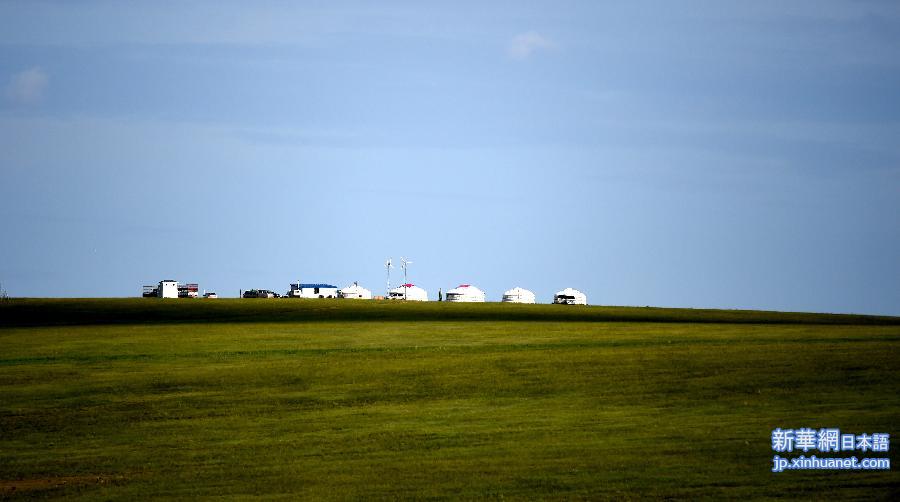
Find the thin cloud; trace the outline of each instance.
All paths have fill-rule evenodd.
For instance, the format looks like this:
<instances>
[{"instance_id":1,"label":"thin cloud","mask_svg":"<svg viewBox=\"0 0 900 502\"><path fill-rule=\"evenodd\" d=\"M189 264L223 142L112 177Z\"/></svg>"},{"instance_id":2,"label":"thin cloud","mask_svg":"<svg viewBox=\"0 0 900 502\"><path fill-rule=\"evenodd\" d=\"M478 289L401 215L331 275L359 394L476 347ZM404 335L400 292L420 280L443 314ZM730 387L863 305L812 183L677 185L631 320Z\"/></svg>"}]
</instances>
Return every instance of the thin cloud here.
<instances>
[{"instance_id":1,"label":"thin cloud","mask_svg":"<svg viewBox=\"0 0 900 502\"><path fill-rule=\"evenodd\" d=\"M508 55L512 58L518 60L523 60L528 59L531 55L537 51L555 48L556 44L551 40L534 31L530 31L514 36L509 43L507 50Z\"/></svg>"},{"instance_id":2,"label":"thin cloud","mask_svg":"<svg viewBox=\"0 0 900 502\"><path fill-rule=\"evenodd\" d=\"M6 87L6 96L10 101L23 104L32 104L41 101L48 85L49 79L46 73L40 67L33 67L13 75Z\"/></svg>"}]
</instances>

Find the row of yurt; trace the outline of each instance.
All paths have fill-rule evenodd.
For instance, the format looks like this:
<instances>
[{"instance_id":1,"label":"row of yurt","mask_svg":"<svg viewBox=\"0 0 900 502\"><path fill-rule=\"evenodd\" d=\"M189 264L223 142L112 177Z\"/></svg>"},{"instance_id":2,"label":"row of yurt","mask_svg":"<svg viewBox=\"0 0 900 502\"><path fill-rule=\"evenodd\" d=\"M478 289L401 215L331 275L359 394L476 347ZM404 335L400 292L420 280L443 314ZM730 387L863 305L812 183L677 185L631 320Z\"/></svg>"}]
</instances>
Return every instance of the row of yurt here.
<instances>
[{"instance_id":1,"label":"row of yurt","mask_svg":"<svg viewBox=\"0 0 900 502\"><path fill-rule=\"evenodd\" d=\"M450 290L446 294L446 301L453 302L485 302L485 293L478 288L468 284L464 284ZM586 295L577 290L571 288L567 288L556 293L553 298L553 303L558 304L583 305L587 305ZM504 292L501 302L512 303L521 303L532 304L536 303L536 296L532 291L519 287Z\"/></svg>"},{"instance_id":2,"label":"row of yurt","mask_svg":"<svg viewBox=\"0 0 900 502\"><path fill-rule=\"evenodd\" d=\"M486 302L486 297L484 292L478 288L469 284L462 284L456 288L449 290L446 294L446 301L451 302ZM531 291L520 287L516 287L505 292L500 302L511 303L519 303L532 304L536 303L536 295ZM586 295L572 288L567 288L556 293L553 298L553 303L558 304L583 305L587 305Z\"/></svg>"},{"instance_id":3,"label":"row of yurt","mask_svg":"<svg viewBox=\"0 0 900 502\"><path fill-rule=\"evenodd\" d=\"M579 291L572 288L567 288L556 293L553 298L553 304L587 305L586 295ZM505 292L502 298L501 302L518 303L527 303L531 304L535 303L535 294L527 289L517 287Z\"/></svg>"},{"instance_id":4,"label":"row of yurt","mask_svg":"<svg viewBox=\"0 0 900 502\"><path fill-rule=\"evenodd\" d=\"M427 291L413 284L408 283L392 289L389 292L388 299L393 300L422 301L428 301Z\"/></svg>"},{"instance_id":5,"label":"row of yurt","mask_svg":"<svg viewBox=\"0 0 900 502\"><path fill-rule=\"evenodd\" d=\"M373 299L372 292L354 282L353 284L340 289L330 284L319 283L315 284L292 283L291 288L286 296L297 298L334 298L357 299ZM485 292L471 284L462 284L448 291L445 297L447 302L486 302ZM411 283L407 283L390 290L387 299L396 300L419 301L428 301L428 296L425 290ZM504 292L501 301L505 303L517 303L532 304L536 303L536 295L531 291L520 287L516 287ZM587 305L586 295L572 288L567 288L556 293L553 298L553 304ZM166 293L177 288L175 281L162 281L158 289Z\"/></svg>"}]
</instances>

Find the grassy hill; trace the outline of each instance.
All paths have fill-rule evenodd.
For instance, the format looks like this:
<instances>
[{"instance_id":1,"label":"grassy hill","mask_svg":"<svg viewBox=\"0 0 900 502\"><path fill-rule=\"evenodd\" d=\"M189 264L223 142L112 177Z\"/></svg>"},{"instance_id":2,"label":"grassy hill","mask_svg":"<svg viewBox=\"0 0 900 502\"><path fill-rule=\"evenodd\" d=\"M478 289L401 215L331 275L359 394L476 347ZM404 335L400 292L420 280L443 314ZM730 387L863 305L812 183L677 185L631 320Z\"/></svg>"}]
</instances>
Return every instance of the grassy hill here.
<instances>
[{"instance_id":1,"label":"grassy hill","mask_svg":"<svg viewBox=\"0 0 900 502\"><path fill-rule=\"evenodd\" d=\"M0 304L0 326L36 326L90 324L192 323L362 321L503 321L712 323L872 325L900 325L900 317L738 310L686 309L642 307L598 307L485 303L413 302L275 299L169 300L132 298L128 299L18 299Z\"/></svg>"},{"instance_id":2,"label":"grassy hill","mask_svg":"<svg viewBox=\"0 0 900 502\"><path fill-rule=\"evenodd\" d=\"M837 427L852 433L896 432L900 417L900 318L766 312L537 305L405 303L314 300L14 300L0 305L0 497L133 498L151 497L384 498L792 498L891 499L900 486L897 468L886 472L772 472L771 429Z\"/></svg>"}]
</instances>

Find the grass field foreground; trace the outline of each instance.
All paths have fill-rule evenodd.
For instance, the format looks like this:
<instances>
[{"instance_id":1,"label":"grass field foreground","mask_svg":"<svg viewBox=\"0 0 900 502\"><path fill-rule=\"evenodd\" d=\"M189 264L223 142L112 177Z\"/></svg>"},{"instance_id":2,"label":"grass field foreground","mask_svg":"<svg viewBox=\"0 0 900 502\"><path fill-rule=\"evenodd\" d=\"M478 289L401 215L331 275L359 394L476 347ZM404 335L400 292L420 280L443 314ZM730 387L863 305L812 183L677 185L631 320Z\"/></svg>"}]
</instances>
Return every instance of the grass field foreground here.
<instances>
[{"instance_id":1,"label":"grass field foreground","mask_svg":"<svg viewBox=\"0 0 900 502\"><path fill-rule=\"evenodd\" d=\"M772 472L771 429L837 427L852 433L895 432L900 416L900 318L759 312L555 306L412 304L318 300L263 300L167 301L135 300L13 300L0 306L0 495L14 497L112 498L246 496L292 499L409 498L790 498L893 499L900 485L897 469L885 472Z\"/></svg>"}]
</instances>

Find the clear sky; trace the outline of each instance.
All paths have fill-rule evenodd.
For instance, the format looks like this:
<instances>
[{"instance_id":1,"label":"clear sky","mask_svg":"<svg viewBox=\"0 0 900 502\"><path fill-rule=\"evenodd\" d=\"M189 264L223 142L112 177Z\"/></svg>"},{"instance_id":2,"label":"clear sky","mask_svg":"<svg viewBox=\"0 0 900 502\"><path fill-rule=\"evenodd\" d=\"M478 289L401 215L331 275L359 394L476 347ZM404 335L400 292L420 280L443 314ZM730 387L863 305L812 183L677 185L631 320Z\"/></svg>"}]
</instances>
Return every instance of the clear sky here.
<instances>
[{"instance_id":1,"label":"clear sky","mask_svg":"<svg viewBox=\"0 0 900 502\"><path fill-rule=\"evenodd\" d=\"M1 1L0 11L0 284L13 296L137 296L141 286L169 277L232 297L250 287L286 291L290 281L359 283L380 294L384 289L386 258L410 257L410 279L432 295L462 283L478 285L494 300L514 285L532 289L543 303L564 286L581 289L592 304L735 308L900 314L900 3L861 1L566 2L542 2L233 2Z\"/></svg>"}]
</instances>

